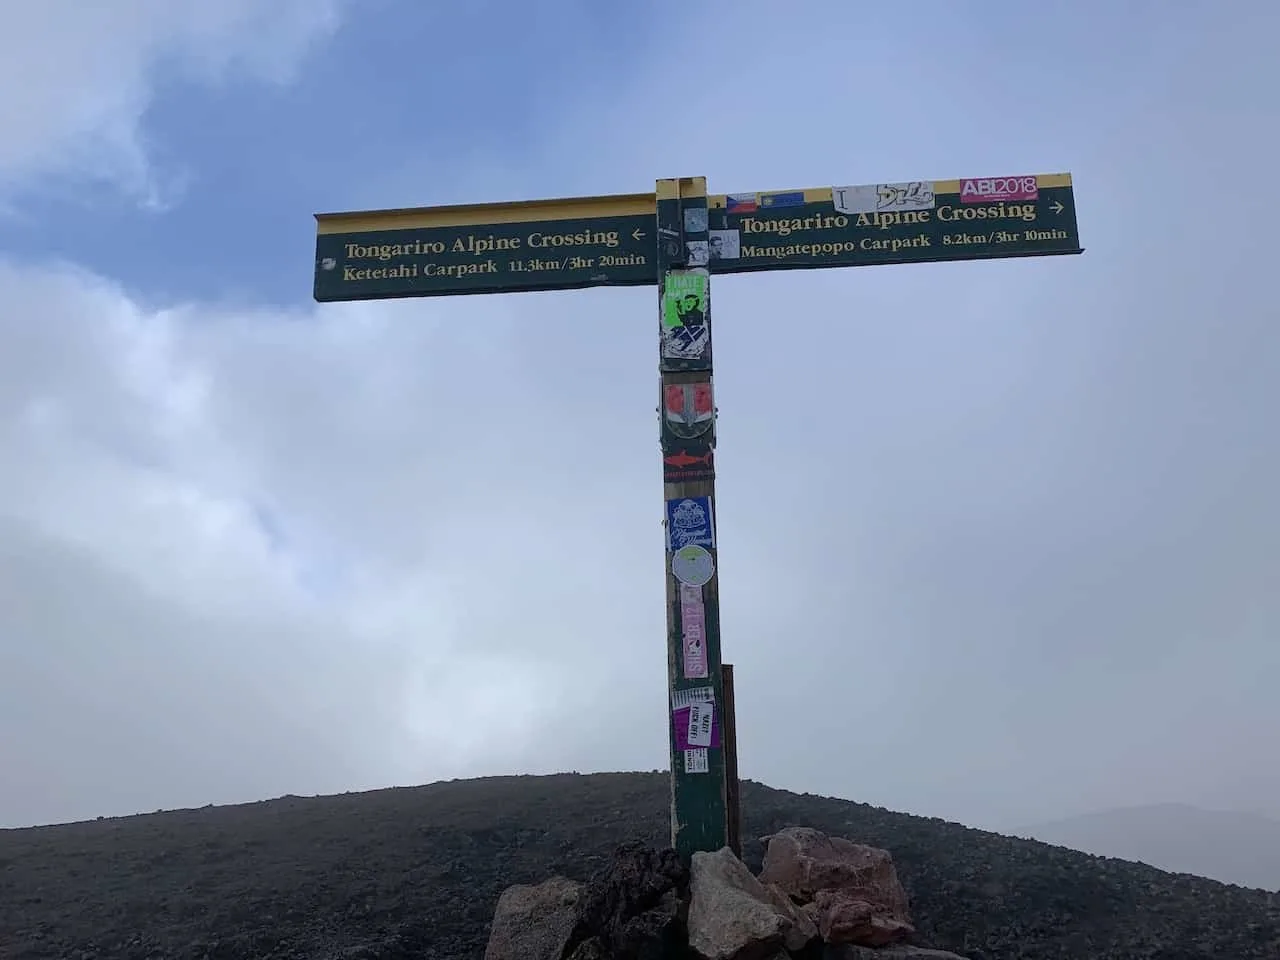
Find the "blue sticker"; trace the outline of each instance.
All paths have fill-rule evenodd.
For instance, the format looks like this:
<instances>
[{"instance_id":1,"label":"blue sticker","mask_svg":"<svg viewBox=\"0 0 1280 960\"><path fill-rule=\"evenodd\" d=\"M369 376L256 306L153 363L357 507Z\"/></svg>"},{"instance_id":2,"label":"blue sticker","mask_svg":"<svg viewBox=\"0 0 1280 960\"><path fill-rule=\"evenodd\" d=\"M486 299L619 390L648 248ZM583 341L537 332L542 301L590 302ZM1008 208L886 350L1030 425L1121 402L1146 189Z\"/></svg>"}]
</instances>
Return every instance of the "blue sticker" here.
<instances>
[{"instance_id":1,"label":"blue sticker","mask_svg":"<svg viewBox=\"0 0 1280 960\"><path fill-rule=\"evenodd\" d=\"M804 191L792 191L769 194L761 194L759 203L760 207L765 209L772 208L796 206L804 205L805 201Z\"/></svg>"},{"instance_id":2,"label":"blue sticker","mask_svg":"<svg viewBox=\"0 0 1280 960\"><path fill-rule=\"evenodd\" d=\"M666 501L667 529L667 549L674 551L687 546L715 547L711 496L675 499Z\"/></svg>"}]
</instances>

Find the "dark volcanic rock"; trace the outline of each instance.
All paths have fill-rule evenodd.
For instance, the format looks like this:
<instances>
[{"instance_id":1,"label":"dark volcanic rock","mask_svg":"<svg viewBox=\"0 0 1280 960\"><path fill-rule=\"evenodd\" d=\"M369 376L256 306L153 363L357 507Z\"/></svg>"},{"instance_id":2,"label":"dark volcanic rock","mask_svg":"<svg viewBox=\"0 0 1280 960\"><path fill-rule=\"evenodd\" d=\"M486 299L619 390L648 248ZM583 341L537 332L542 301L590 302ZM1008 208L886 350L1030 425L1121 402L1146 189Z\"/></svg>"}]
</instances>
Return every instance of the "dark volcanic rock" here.
<instances>
[{"instance_id":1,"label":"dark volcanic rock","mask_svg":"<svg viewBox=\"0 0 1280 960\"><path fill-rule=\"evenodd\" d=\"M537 884L556 874L583 881L599 870L620 843L634 837L658 848L668 843L669 789L666 773L493 778L319 798L295 798L0 833L0 958L7 960L150 957L168 960L336 960L345 956L367 960L478 960L485 948L494 906L503 890L515 883ZM1280 957L1280 895L1226 885L840 800L788 793L745 781L742 786L744 862L759 872L764 849L758 838L798 824L888 850L909 900L919 943L984 960L1273 960Z\"/></svg>"},{"instance_id":2,"label":"dark volcanic rock","mask_svg":"<svg viewBox=\"0 0 1280 960\"><path fill-rule=\"evenodd\" d=\"M588 884L580 902L578 922L566 955L572 956L577 945L588 942L590 952L602 948L612 960L666 960L680 952L686 937L681 902L688 890L689 874L672 848L655 849L641 841L632 841L618 846L610 860Z\"/></svg>"}]
</instances>

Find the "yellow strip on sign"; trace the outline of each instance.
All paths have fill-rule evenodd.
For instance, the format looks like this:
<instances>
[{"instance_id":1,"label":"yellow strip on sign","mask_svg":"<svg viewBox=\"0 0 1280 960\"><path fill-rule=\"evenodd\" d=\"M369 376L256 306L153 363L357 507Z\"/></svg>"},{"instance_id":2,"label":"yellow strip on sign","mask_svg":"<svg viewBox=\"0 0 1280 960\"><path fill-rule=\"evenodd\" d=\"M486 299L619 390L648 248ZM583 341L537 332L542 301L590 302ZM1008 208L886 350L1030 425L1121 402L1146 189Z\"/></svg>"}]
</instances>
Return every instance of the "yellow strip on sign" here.
<instances>
[{"instance_id":1,"label":"yellow strip on sign","mask_svg":"<svg viewBox=\"0 0 1280 960\"><path fill-rule=\"evenodd\" d=\"M440 227L452 227L565 220L584 220L633 215L655 216L658 193L647 193L480 204L472 204L316 214L317 233L322 235ZM662 195L698 196L695 180L705 182L702 177L657 181ZM805 203L828 203L832 201L832 187L761 192L755 195L803 193ZM1070 187L1072 182L1070 173L1035 175L1039 188ZM932 181L936 194L959 194L961 180ZM726 207L726 194L708 196L709 207L722 208Z\"/></svg>"},{"instance_id":2,"label":"yellow strip on sign","mask_svg":"<svg viewBox=\"0 0 1280 960\"><path fill-rule=\"evenodd\" d=\"M316 214L317 233L321 235L410 229L604 218L633 215L656 216L656 201L653 193L510 202Z\"/></svg>"},{"instance_id":3,"label":"yellow strip on sign","mask_svg":"<svg viewBox=\"0 0 1280 960\"><path fill-rule=\"evenodd\" d=\"M770 194L782 194L803 193L805 204L814 203L832 202L832 187L827 187L814 188L766 191L754 193L757 198ZM1070 173L1036 174L1037 188L1072 187L1072 181ZM959 194L961 189L961 179L932 181L935 194ZM708 205L713 208L725 208L727 194L709 196ZM753 194L730 194L736 197L749 196ZM963 178L967 179L985 179L983 178Z\"/></svg>"},{"instance_id":4,"label":"yellow strip on sign","mask_svg":"<svg viewBox=\"0 0 1280 960\"><path fill-rule=\"evenodd\" d=\"M706 177L696 177L694 178L680 178L660 179L656 181L656 199L661 200L694 199L706 196Z\"/></svg>"}]
</instances>

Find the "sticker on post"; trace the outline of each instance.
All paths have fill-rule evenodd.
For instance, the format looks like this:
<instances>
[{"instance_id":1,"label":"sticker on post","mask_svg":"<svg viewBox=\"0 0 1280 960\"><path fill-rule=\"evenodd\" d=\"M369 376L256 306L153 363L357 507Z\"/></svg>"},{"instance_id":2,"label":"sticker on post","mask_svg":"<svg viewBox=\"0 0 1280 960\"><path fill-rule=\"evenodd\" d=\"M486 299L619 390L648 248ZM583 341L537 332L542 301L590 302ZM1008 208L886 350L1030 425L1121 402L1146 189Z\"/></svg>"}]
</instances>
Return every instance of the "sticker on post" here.
<instances>
[{"instance_id":1,"label":"sticker on post","mask_svg":"<svg viewBox=\"0 0 1280 960\"><path fill-rule=\"evenodd\" d=\"M709 772L709 751L704 748L699 749L684 750L684 770L686 774L705 774Z\"/></svg>"},{"instance_id":2,"label":"sticker on post","mask_svg":"<svg viewBox=\"0 0 1280 960\"><path fill-rule=\"evenodd\" d=\"M668 272L663 279L662 302L662 356L666 359L700 360L705 358L710 340L708 317L709 276L705 269Z\"/></svg>"},{"instance_id":3,"label":"sticker on post","mask_svg":"<svg viewBox=\"0 0 1280 960\"><path fill-rule=\"evenodd\" d=\"M673 691L671 695L671 703L673 711L682 708L691 706L693 703L714 701L714 690L710 685Z\"/></svg>"},{"instance_id":4,"label":"sticker on post","mask_svg":"<svg viewBox=\"0 0 1280 960\"><path fill-rule=\"evenodd\" d=\"M805 194L803 190L789 191L761 194L759 198L759 205L761 209L767 209L800 206L805 204Z\"/></svg>"},{"instance_id":5,"label":"sticker on post","mask_svg":"<svg viewBox=\"0 0 1280 960\"><path fill-rule=\"evenodd\" d=\"M693 545L707 547L715 547L713 507L711 496L681 498L666 501L667 546L670 551Z\"/></svg>"},{"instance_id":6,"label":"sticker on post","mask_svg":"<svg viewBox=\"0 0 1280 960\"><path fill-rule=\"evenodd\" d=\"M929 210L935 207L934 185L929 181L912 181L899 183L832 187L833 205L838 212L849 214Z\"/></svg>"},{"instance_id":7,"label":"sticker on post","mask_svg":"<svg viewBox=\"0 0 1280 960\"><path fill-rule=\"evenodd\" d=\"M712 734L714 711L714 705L710 703L699 703L690 706L687 728L687 740L691 748L712 746Z\"/></svg>"},{"instance_id":8,"label":"sticker on post","mask_svg":"<svg viewBox=\"0 0 1280 960\"><path fill-rule=\"evenodd\" d=\"M697 545L688 545L673 552L671 564L673 576L682 584L701 587L712 579L715 569L714 560L710 552L704 547Z\"/></svg>"},{"instance_id":9,"label":"sticker on post","mask_svg":"<svg viewBox=\"0 0 1280 960\"><path fill-rule=\"evenodd\" d=\"M709 232L709 257L712 262L720 260L735 259L740 259L740 231L736 229L717 229Z\"/></svg>"},{"instance_id":10,"label":"sticker on post","mask_svg":"<svg viewBox=\"0 0 1280 960\"><path fill-rule=\"evenodd\" d=\"M692 267L706 267L709 257L709 248L707 240L686 241L686 263Z\"/></svg>"},{"instance_id":11,"label":"sticker on post","mask_svg":"<svg viewBox=\"0 0 1280 960\"><path fill-rule=\"evenodd\" d=\"M711 380L690 383L668 384L663 388L664 412L664 421L669 433L682 440L691 440L706 434L713 424L715 411Z\"/></svg>"},{"instance_id":12,"label":"sticker on post","mask_svg":"<svg viewBox=\"0 0 1280 960\"><path fill-rule=\"evenodd\" d=\"M742 194L728 194L725 199L725 207L727 212L734 213L745 213L756 212L758 208L758 196L754 193L744 193Z\"/></svg>"},{"instance_id":13,"label":"sticker on post","mask_svg":"<svg viewBox=\"0 0 1280 960\"><path fill-rule=\"evenodd\" d=\"M688 749L702 747L720 748L721 744L720 724L716 720L713 702L701 701L673 711L673 720L677 749Z\"/></svg>"},{"instance_id":14,"label":"sticker on post","mask_svg":"<svg viewBox=\"0 0 1280 960\"><path fill-rule=\"evenodd\" d=\"M681 584L679 588L683 663L683 674L685 679L706 679L709 675L707 652L705 642L705 609L701 587Z\"/></svg>"},{"instance_id":15,"label":"sticker on post","mask_svg":"<svg viewBox=\"0 0 1280 960\"><path fill-rule=\"evenodd\" d=\"M961 180L960 203L975 203L1009 201L1036 201L1038 197L1038 182L1035 175L967 179Z\"/></svg>"},{"instance_id":16,"label":"sticker on post","mask_svg":"<svg viewBox=\"0 0 1280 960\"><path fill-rule=\"evenodd\" d=\"M683 445L663 454L663 480L667 483L702 481L714 478L714 451L707 443Z\"/></svg>"}]
</instances>

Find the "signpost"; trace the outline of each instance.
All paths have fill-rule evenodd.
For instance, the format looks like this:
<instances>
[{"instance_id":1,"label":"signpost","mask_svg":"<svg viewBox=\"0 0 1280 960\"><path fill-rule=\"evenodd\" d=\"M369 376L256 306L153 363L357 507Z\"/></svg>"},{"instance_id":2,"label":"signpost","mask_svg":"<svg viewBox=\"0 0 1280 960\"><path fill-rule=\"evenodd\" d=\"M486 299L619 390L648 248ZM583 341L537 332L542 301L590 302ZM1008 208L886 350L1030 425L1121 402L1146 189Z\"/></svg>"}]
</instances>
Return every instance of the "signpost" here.
<instances>
[{"instance_id":1,"label":"signpost","mask_svg":"<svg viewBox=\"0 0 1280 960\"><path fill-rule=\"evenodd\" d=\"M668 693L667 713L671 768L671 842L683 858L736 841L736 757L726 756L734 741L731 670L723 670L721 650L714 455L717 410L713 391L710 280L713 275L770 270L1081 254L1070 174L1049 174L875 184L708 196L705 178L658 180L655 193L582 198L317 215L314 297L323 302L655 284L659 292L659 412L665 498Z\"/></svg>"},{"instance_id":2,"label":"signpost","mask_svg":"<svg viewBox=\"0 0 1280 960\"><path fill-rule=\"evenodd\" d=\"M721 256L712 263L714 273L1014 257L1080 252L1069 174L1032 176L813 189L712 199L712 233ZM992 181L1002 184L1015 180L1025 189L980 193L975 185Z\"/></svg>"},{"instance_id":3,"label":"signpost","mask_svg":"<svg viewBox=\"0 0 1280 960\"><path fill-rule=\"evenodd\" d=\"M639 285L656 283L653 194L319 215L314 295L318 302L579 288L602 285Z\"/></svg>"}]
</instances>

